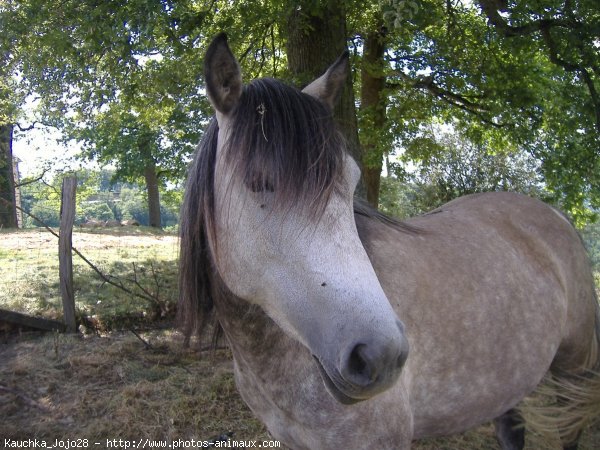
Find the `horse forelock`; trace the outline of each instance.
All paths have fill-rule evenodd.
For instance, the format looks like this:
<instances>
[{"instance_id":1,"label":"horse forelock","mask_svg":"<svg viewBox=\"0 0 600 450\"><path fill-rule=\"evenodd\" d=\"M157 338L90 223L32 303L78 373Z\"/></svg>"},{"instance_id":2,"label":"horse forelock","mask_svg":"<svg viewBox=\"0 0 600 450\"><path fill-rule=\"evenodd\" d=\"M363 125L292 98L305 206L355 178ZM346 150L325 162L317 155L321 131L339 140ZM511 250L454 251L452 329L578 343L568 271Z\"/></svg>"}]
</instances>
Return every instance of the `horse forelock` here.
<instances>
[{"instance_id":1,"label":"horse forelock","mask_svg":"<svg viewBox=\"0 0 600 450\"><path fill-rule=\"evenodd\" d=\"M238 105L234 111L228 141L223 145L229 162L234 171L234 178L253 191L270 191L274 197L273 205L275 209L304 208L316 217L322 212L337 184L343 171L345 143L335 124L331 111L320 101L296 89L273 79L264 78L256 80L245 86Z\"/></svg>"}]
</instances>

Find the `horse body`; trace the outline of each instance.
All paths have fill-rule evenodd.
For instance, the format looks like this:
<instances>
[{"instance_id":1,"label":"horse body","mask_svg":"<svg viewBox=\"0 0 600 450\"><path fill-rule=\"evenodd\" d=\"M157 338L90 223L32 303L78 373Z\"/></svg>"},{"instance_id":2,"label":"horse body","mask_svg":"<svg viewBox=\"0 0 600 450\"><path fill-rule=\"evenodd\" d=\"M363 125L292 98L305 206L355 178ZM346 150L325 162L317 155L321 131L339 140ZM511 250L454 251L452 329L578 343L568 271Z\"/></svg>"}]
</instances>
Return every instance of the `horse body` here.
<instances>
[{"instance_id":1,"label":"horse body","mask_svg":"<svg viewBox=\"0 0 600 450\"><path fill-rule=\"evenodd\" d=\"M411 355L404 370L414 422L415 437L450 434L492 419L513 407L536 387L551 366L573 372L582 371L595 344L594 326L595 308L592 278L586 254L578 236L565 219L551 207L524 196L505 193L492 193L464 197L448 204L430 214L408 221L424 231L417 235L400 233L383 225L357 217L365 246L384 289L399 316L403 318L411 345Z\"/></svg>"},{"instance_id":2,"label":"horse body","mask_svg":"<svg viewBox=\"0 0 600 450\"><path fill-rule=\"evenodd\" d=\"M400 224L352 201L358 174L355 162L343 152L331 121L331 113L319 101L330 106L342 84L346 61L342 58L301 93L274 81L260 80L242 89L239 68L222 35L211 44L206 57L207 93L218 114L204 137L188 176L181 222L180 301L178 310L188 336L196 330L201 332L213 312L233 351L236 384L245 401L275 437L293 449L369 448L409 449L413 439L458 433L494 418L503 449L522 448L522 434L508 426L519 419L513 408L539 385L549 369L565 379L574 374L589 374L590 383L576 388L581 402L574 408L567 387L561 395L576 424L564 432L566 445L575 443L585 415L600 414L600 376L586 371L599 368L600 319L589 262L578 234L558 211L534 199L510 193L479 194L460 198L426 215ZM582 404L596 408L591 414Z\"/></svg>"},{"instance_id":3,"label":"horse body","mask_svg":"<svg viewBox=\"0 0 600 450\"><path fill-rule=\"evenodd\" d=\"M409 234L372 218L356 215L358 230L382 286L399 317L403 317L412 351L397 385L370 400L349 407L338 403L327 392L312 358L306 348L287 336L262 310L233 297L217 306L217 316L233 348L236 382L243 398L277 438L292 448L409 448L413 439L457 433L489 421L511 409L535 389L551 366L576 373L584 369L594 342L594 308L591 276L584 248L569 223L551 207L519 194L496 193L460 198L427 215L408 221L423 231Z\"/></svg>"}]
</instances>

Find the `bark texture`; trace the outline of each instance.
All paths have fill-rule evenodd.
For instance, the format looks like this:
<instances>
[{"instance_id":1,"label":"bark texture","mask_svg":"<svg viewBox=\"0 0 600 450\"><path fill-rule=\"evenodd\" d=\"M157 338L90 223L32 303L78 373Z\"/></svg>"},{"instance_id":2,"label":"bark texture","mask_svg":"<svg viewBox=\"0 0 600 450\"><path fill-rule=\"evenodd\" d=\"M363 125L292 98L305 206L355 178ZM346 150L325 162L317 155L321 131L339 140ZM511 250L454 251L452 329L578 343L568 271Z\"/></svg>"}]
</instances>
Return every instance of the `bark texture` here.
<instances>
[{"instance_id":1,"label":"bark texture","mask_svg":"<svg viewBox=\"0 0 600 450\"><path fill-rule=\"evenodd\" d=\"M146 184L148 199L149 221L149 226L157 228L161 228L161 223L160 200L158 181L157 170L156 165L152 162L147 164L144 170L144 175Z\"/></svg>"},{"instance_id":2,"label":"bark texture","mask_svg":"<svg viewBox=\"0 0 600 450\"><path fill-rule=\"evenodd\" d=\"M361 116L366 122L364 126L368 127L372 130L384 130L386 123L386 110L385 97L383 93L385 87L384 64L385 42L385 31L370 32L366 35L364 43L363 60L361 71ZM363 140L362 149L363 180L365 188L367 201L374 207L378 208L381 175L383 160L383 155L378 147L376 133L367 133L372 138Z\"/></svg>"},{"instance_id":3,"label":"bark texture","mask_svg":"<svg viewBox=\"0 0 600 450\"><path fill-rule=\"evenodd\" d=\"M10 124L0 125L0 197L10 203L10 206L0 201L0 228L17 228L17 217L15 205L15 189L13 167L12 145L13 133L13 125Z\"/></svg>"},{"instance_id":4,"label":"bark texture","mask_svg":"<svg viewBox=\"0 0 600 450\"><path fill-rule=\"evenodd\" d=\"M287 36L286 49L288 60L288 65L296 84L302 87L323 74L328 67L347 49L346 17L343 2L328 0L315 5L309 1L300 1L287 17ZM334 116L348 144L349 152L360 165L361 159L355 103L351 75L349 75L339 101L334 110ZM360 185L356 192L360 196L364 196L364 191Z\"/></svg>"}]
</instances>

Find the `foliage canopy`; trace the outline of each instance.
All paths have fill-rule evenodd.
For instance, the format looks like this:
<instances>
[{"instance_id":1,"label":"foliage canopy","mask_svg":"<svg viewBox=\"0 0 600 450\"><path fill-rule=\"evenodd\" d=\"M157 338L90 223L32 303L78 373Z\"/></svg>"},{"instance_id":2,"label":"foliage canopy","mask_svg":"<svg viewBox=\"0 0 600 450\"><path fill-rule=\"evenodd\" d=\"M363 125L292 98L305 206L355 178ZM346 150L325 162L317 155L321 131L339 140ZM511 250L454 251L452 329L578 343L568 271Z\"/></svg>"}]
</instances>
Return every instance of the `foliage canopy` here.
<instances>
[{"instance_id":1,"label":"foliage canopy","mask_svg":"<svg viewBox=\"0 0 600 450\"><path fill-rule=\"evenodd\" d=\"M379 99L385 106L385 121L374 120L367 109L361 111L360 138L366 152L362 164L377 167L384 157L396 153L402 163L423 166L441 152L451 157L458 146L429 132L443 124L460 135L461 149L478 148L486 154L489 161L536 159L527 178L535 180L543 197L560 205L581 223L592 218L591 210L600 206L600 4L595 0L460 1L346 0L338 3L346 18L347 43L353 57L355 91L359 93L363 80L357 68L362 67L386 80ZM323 14L326 0L305 0L301 2L194 0L113 0L109 2L64 0L9 0L0 5L0 58L5 69L0 74L0 119L16 121L16 110L28 94L40 98L40 121L63 128L67 136L84 142L84 156L115 164L118 178L132 180L142 175L145 164L155 164L163 181L179 179L210 112L202 88L202 56L211 36L225 29L248 79L263 75L291 79L287 65L290 16L299 14L307 16ZM381 63L365 68L363 50L370 35L379 38L385 49Z\"/></svg>"}]
</instances>

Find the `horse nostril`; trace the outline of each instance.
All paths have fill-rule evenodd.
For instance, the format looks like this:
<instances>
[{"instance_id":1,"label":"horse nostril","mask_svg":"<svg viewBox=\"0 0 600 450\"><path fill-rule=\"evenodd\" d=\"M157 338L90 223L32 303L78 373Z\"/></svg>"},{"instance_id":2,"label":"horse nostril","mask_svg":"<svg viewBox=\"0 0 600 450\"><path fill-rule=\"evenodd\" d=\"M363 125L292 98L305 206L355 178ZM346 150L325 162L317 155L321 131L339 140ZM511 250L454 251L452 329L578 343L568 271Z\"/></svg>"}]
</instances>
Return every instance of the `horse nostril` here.
<instances>
[{"instance_id":1,"label":"horse nostril","mask_svg":"<svg viewBox=\"0 0 600 450\"><path fill-rule=\"evenodd\" d=\"M349 367L351 373L358 375L367 379L371 379L371 371L367 362L363 354L364 350L366 346L363 344L359 344L355 346L350 355L348 363Z\"/></svg>"},{"instance_id":2,"label":"horse nostril","mask_svg":"<svg viewBox=\"0 0 600 450\"><path fill-rule=\"evenodd\" d=\"M376 380L378 372L372 361L369 358L367 346L364 344L357 344L351 351L347 364L348 371L346 375L348 376L350 381L360 386L367 386Z\"/></svg>"},{"instance_id":3,"label":"horse nostril","mask_svg":"<svg viewBox=\"0 0 600 450\"><path fill-rule=\"evenodd\" d=\"M340 369L342 377L347 383L355 388L362 389L367 389L375 388L380 385L388 384L396 379L405 363L408 355L408 343L405 341L393 346L385 346L373 344L370 345L362 343L357 344L352 347Z\"/></svg>"}]
</instances>

